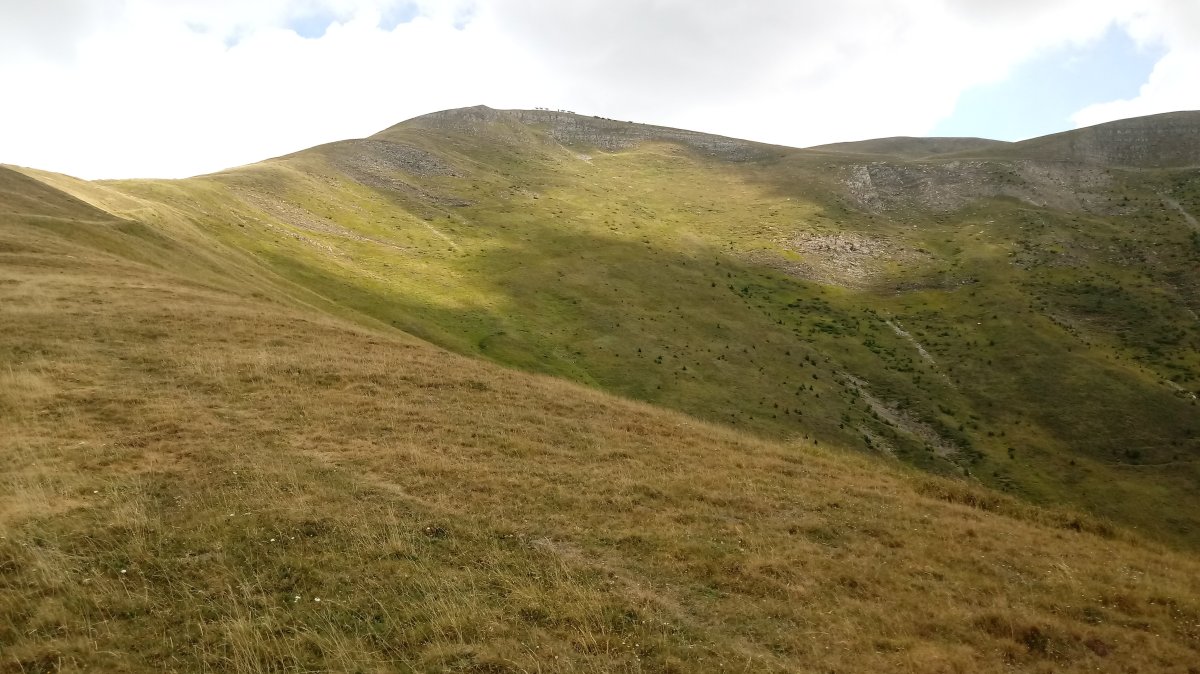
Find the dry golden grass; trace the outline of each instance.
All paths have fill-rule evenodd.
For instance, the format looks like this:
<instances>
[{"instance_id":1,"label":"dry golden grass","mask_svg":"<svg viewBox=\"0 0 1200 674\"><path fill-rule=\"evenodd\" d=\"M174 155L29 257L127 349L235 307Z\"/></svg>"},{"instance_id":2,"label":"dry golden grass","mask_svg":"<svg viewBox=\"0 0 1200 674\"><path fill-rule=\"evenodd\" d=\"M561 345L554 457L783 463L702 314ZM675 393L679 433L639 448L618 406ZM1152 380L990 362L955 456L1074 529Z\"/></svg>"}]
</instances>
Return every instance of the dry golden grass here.
<instances>
[{"instance_id":1,"label":"dry golden grass","mask_svg":"<svg viewBox=\"0 0 1200 674\"><path fill-rule=\"evenodd\" d=\"M962 482L943 480L835 450L768 442L552 379L522 374L448 353L392 330L373 331L288 304L229 292L97 250L21 217L0 216L0 593L0 671L628 671L1195 672L1200 658L1200 562L1072 513L1039 510Z\"/></svg>"}]
</instances>

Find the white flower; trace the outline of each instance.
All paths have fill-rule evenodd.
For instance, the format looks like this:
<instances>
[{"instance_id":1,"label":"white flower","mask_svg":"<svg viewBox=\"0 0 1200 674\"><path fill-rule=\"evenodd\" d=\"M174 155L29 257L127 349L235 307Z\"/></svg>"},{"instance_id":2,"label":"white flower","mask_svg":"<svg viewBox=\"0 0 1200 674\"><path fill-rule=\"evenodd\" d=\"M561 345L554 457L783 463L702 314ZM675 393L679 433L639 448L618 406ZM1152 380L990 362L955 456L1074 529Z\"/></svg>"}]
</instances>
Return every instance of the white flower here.
<instances>
[{"instance_id":1,"label":"white flower","mask_svg":"<svg viewBox=\"0 0 1200 674\"><path fill-rule=\"evenodd\" d=\"M125 569L121 569L120 572L122 574L126 574L127 572L127 570Z\"/></svg>"},{"instance_id":2,"label":"white flower","mask_svg":"<svg viewBox=\"0 0 1200 674\"><path fill-rule=\"evenodd\" d=\"M318 596L317 598L314 598L314 602L318 602L317 603L321 602L321 600Z\"/></svg>"}]
</instances>

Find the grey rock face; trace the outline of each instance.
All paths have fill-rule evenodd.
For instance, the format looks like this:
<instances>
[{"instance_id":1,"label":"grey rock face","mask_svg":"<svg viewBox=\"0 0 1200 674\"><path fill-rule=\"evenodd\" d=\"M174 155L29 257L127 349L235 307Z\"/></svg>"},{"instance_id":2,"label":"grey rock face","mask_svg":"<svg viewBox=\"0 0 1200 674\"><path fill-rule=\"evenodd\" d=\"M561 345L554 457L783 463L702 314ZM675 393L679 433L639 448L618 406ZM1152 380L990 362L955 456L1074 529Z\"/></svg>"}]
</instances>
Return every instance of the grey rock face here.
<instances>
[{"instance_id":1,"label":"grey rock face","mask_svg":"<svg viewBox=\"0 0 1200 674\"><path fill-rule=\"evenodd\" d=\"M414 198L441 206L459 207L469 205L470 202L450 194L420 186L421 182L412 178L460 177L460 172L440 157L428 151L406 144L371 138L337 143L326 146L325 153L330 163L342 173L362 185L406 198Z\"/></svg>"},{"instance_id":2,"label":"grey rock face","mask_svg":"<svg viewBox=\"0 0 1200 674\"><path fill-rule=\"evenodd\" d=\"M397 171L418 176L457 176L456 170L435 154L409 145L381 140L366 139L354 142L354 154L355 164L353 168L375 174L384 174Z\"/></svg>"},{"instance_id":3,"label":"grey rock face","mask_svg":"<svg viewBox=\"0 0 1200 674\"><path fill-rule=\"evenodd\" d=\"M952 160L937 162L878 162L850 165L843 169L842 182L851 201L864 210L875 212L907 208L918 208L941 212L953 211L979 199L1002 197L1011 197L1033 205L1048 206L1071 212L1094 212L1103 208L1110 180L1103 168L1089 165L1039 161Z\"/></svg>"}]
</instances>

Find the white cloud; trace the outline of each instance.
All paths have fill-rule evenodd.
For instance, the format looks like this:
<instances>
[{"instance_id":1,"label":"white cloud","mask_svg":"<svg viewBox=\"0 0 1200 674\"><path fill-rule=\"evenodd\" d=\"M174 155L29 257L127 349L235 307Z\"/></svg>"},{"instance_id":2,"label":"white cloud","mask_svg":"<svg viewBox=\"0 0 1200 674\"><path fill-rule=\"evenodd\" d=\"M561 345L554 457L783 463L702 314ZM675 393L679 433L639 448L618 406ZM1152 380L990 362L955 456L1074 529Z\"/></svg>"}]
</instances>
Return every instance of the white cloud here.
<instances>
[{"instance_id":1,"label":"white cloud","mask_svg":"<svg viewBox=\"0 0 1200 674\"><path fill-rule=\"evenodd\" d=\"M16 0L0 0L0 62L27 63L32 60L47 59L54 61L65 61L73 58L76 41L116 17L120 6L119 0L42 0L35 2Z\"/></svg>"},{"instance_id":2,"label":"white cloud","mask_svg":"<svg viewBox=\"0 0 1200 674\"><path fill-rule=\"evenodd\" d=\"M535 0L494 0L492 6L502 31L532 45L538 55L555 66L556 78L568 88L569 106L615 117L664 123L799 146L857 138L928 133L938 121L952 113L958 95L971 86L1003 79L1015 66L1054 48L1098 40L1113 22L1129 13L1121 0L1021 0L1013 3L978 0L899 2L888 0L845 0L836 3L781 0L740 3L683 0L580 2L546 4Z\"/></svg>"},{"instance_id":3,"label":"white cloud","mask_svg":"<svg viewBox=\"0 0 1200 674\"><path fill-rule=\"evenodd\" d=\"M1200 41L1181 34L1170 0L1146 9L1133 0L933 0L898 2L885 0L720 2L695 0L577 0L551 3L534 0L418 0L416 19L387 31L379 27L381 16L405 0L48 0L44 3L0 0L0 74L8 99L0 126L0 160L92 177L181 176L223 168L342 138L364 136L410 116L444 108L483 103L497 107L546 106L796 145L887 135L926 133L952 111L959 93L974 85L1002 79L1016 65L1053 48L1096 40L1116 20L1142 41L1164 41L1171 46L1136 105L1148 110L1195 88L1181 84L1196 62L1187 49ZM326 14L337 19L320 39L303 39L287 27L300 17Z\"/></svg>"},{"instance_id":4,"label":"white cloud","mask_svg":"<svg viewBox=\"0 0 1200 674\"><path fill-rule=\"evenodd\" d=\"M0 79L22 104L6 106L0 133L0 160L69 172L87 177L184 176L262 159L323 142L370 134L400 120L436 109L491 101L512 106L529 99L510 95L513 69L536 75L537 67L522 57L520 51L482 25L456 30L452 16L421 16L388 32L379 28L379 7L363 2L317 40L304 39L284 26L289 16L282 2L279 11L180 12L187 2L169 4L131 3L121 23L82 39L75 45L78 57L70 62L44 62L0 68ZM229 34L248 30L232 47L225 46ZM200 32L197 22L211 27Z\"/></svg>"},{"instance_id":5,"label":"white cloud","mask_svg":"<svg viewBox=\"0 0 1200 674\"><path fill-rule=\"evenodd\" d=\"M1197 84L1200 71L1200 3L1184 2L1173 0L1157 0L1147 9L1133 14L1128 21L1129 33L1141 43L1160 43L1168 49L1164 57L1157 63L1148 80L1141 88L1137 96L1130 99L1106 102L1089 106L1075 114L1072 119L1080 127L1131 117L1170 111L1200 109L1200 88Z\"/></svg>"}]
</instances>

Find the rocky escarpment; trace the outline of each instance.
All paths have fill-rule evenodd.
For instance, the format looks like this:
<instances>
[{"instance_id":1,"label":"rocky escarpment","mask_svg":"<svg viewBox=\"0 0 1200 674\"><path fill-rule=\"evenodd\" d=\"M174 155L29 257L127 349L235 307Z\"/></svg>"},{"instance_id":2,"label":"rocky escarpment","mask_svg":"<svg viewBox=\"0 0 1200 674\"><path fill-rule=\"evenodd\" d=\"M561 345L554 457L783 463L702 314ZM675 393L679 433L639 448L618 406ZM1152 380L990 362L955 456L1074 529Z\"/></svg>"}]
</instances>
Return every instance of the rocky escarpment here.
<instances>
[{"instance_id":1,"label":"rocky escarpment","mask_svg":"<svg viewBox=\"0 0 1200 674\"><path fill-rule=\"evenodd\" d=\"M922 162L878 162L849 164L840 169L846 194L857 207L873 212L910 208L917 208L940 212L953 211L977 200L1000 197L1014 198L1029 204L1072 212L1096 212L1107 207L1111 179L1105 169L1093 166L1032 161L946 160Z\"/></svg>"},{"instance_id":2,"label":"rocky escarpment","mask_svg":"<svg viewBox=\"0 0 1200 674\"><path fill-rule=\"evenodd\" d=\"M359 181L370 185L381 181L390 183L398 175L425 177L456 177L461 173L438 155L423 149L402 143L373 139L364 139L333 143L322 147L321 151L335 167Z\"/></svg>"}]
</instances>

